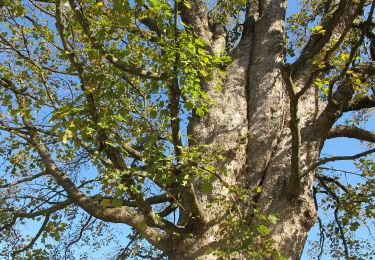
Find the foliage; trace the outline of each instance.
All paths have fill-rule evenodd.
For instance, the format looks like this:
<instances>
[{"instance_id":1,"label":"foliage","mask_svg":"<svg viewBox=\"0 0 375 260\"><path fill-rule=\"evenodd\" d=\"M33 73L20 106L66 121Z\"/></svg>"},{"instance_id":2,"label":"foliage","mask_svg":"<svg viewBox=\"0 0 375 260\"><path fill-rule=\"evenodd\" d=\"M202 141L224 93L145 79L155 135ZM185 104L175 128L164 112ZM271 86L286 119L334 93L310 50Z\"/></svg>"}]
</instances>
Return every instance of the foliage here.
<instances>
[{"instance_id":1,"label":"foliage","mask_svg":"<svg viewBox=\"0 0 375 260\"><path fill-rule=\"evenodd\" d=\"M247 0L207 1L208 28L225 32L225 51L217 52L185 16L196 11L195 1L182 0L88 1L0 0L0 156L3 160L0 176L0 255L17 259L40 259L74 256L74 245L92 246L96 249L118 247L117 259L142 257L152 259L165 256L155 247L167 235L177 240L193 228L185 218L199 222L201 209L193 194L199 194L203 203L203 211L213 211L220 206L224 217L220 229L220 246L211 250L214 255L229 258L238 255L256 259L269 256L285 259L274 247L275 242L270 237L272 225L277 225L278 216L260 211L257 203L248 204L252 197L262 192L262 187L250 191L226 182L226 151L208 144L196 144L193 136L187 134L189 121L203 119L216 102L206 88L213 81L216 93L222 93L228 65L249 21L247 15L252 4ZM371 52L373 40L365 19L372 19L373 6L357 0L366 6L353 20L353 25L340 34L328 25L338 7L332 1L308 0L301 2L301 11L288 17L286 26L285 61L294 62L304 55L310 39L327 40L321 50L312 56L314 70L310 82L317 92L316 98L330 105L340 85L347 82L354 88L353 101L359 101L374 95L374 73L366 72L365 65L374 61ZM319 221L322 239L317 246L317 255L322 256L325 248L335 258L362 259L374 254L370 241L357 239L356 232L363 226L370 227L374 217L374 162L368 157L355 162L359 172L355 183L345 183L334 169L321 168L317 175L314 191L319 209L333 213L333 218ZM108 223L126 223L135 230L128 237L131 243L123 247ZM370 110L359 110L345 122L345 126L360 126L369 118ZM242 218L243 208L247 208L252 219ZM26 232L29 226L41 227ZM328 247L323 238L329 239Z\"/></svg>"}]
</instances>

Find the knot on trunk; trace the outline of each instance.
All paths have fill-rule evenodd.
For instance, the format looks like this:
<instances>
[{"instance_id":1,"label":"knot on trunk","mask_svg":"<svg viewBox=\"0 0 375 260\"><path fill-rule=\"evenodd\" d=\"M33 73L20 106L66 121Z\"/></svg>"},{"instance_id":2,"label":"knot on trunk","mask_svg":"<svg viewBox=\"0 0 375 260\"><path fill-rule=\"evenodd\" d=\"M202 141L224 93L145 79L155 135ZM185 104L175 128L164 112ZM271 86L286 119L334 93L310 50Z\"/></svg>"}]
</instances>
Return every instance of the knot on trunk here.
<instances>
[{"instance_id":1,"label":"knot on trunk","mask_svg":"<svg viewBox=\"0 0 375 260\"><path fill-rule=\"evenodd\" d=\"M315 210L307 209L303 212L303 218L301 218L301 221L306 228L311 228L316 222L318 218L317 216L317 212Z\"/></svg>"}]
</instances>

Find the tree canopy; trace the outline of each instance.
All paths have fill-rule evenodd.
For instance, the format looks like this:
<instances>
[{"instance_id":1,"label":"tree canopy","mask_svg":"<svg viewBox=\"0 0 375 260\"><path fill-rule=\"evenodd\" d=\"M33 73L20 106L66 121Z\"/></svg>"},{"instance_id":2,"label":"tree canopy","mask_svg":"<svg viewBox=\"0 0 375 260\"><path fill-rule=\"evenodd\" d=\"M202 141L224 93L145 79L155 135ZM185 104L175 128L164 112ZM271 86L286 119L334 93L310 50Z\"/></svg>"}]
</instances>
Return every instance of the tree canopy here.
<instances>
[{"instance_id":1,"label":"tree canopy","mask_svg":"<svg viewBox=\"0 0 375 260\"><path fill-rule=\"evenodd\" d=\"M228 166L232 150L199 138L189 126L203 122L219 133L220 125L214 125L210 111L219 104L225 110L227 99L214 93L224 93L231 82L226 78L242 71L230 69L238 58L237 50L246 44L247 36L270 49L269 42L256 35L266 29L280 43L272 46L277 55L273 55L288 103L288 113L284 114L291 137L291 175L286 193L289 199L300 192L303 181L315 171L313 193L318 214L320 240L312 244L311 253L319 257L328 254L336 258L363 259L374 255L374 239L372 235L374 219L375 164L373 160L375 133L365 127L375 105L374 73L375 65L374 1L302 0L298 12L285 19L286 1L259 1L143 0L126 1L76 0L0 0L0 156L2 160L0 175L0 256L11 256L17 259L72 258L79 251L74 245L93 245L98 250L112 242L118 243L112 257L157 259L168 255L167 245L204 227L210 226L212 219L222 218L220 247L213 243L207 250L218 256L229 257L239 253L255 259L272 255L283 260L283 254L274 248L275 242L271 234L279 219L277 212L262 211L255 205L264 189L259 182L249 188L231 180ZM311 131L318 134L322 125L327 129L325 139L344 137L362 140L362 153L345 156L323 156L309 164L302 163L308 155L303 155L304 137ZM275 12L282 7L283 32L279 36L277 24L262 18L261 13ZM112 223L127 224L133 229L126 244L113 229ZM355 160L356 172L325 164L340 160ZM311 119L301 119L305 103L315 102L317 109ZM247 134L238 131L234 141L239 144L247 141ZM369 239L358 239L358 230L369 232ZM303 130L310 120L317 130ZM255 220L250 223L241 214L250 214ZM25 228L31 225L39 227L30 234ZM261 57L250 64L260 64L268 59ZM312 142L320 152L324 143ZM238 207L248 207L252 213L244 212ZM259 146L267 146L267 141L259 141ZM312 101L304 97L313 92ZM236 122L235 113L231 113L231 121ZM255 203L248 203L250 196ZM207 217L206 211L215 216ZM220 204L220 215L216 210Z\"/></svg>"}]
</instances>

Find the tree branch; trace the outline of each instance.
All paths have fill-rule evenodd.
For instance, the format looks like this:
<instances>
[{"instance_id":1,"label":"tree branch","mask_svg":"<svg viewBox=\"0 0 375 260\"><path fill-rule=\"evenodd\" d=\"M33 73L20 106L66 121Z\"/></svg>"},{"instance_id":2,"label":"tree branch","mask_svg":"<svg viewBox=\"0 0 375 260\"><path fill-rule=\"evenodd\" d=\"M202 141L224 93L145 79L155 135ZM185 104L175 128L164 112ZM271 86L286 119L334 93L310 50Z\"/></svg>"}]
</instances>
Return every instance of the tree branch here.
<instances>
[{"instance_id":1,"label":"tree branch","mask_svg":"<svg viewBox=\"0 0 375 260\"><path fill-rule=\"evenodd\" d=\"M348 247L344 232L340 219L338 215L338 208L339 207L335 208L334 213L335 221L339 230L340 234L340 238L342 241L344 247L345 257L346 259L350 259Z\"/></svg>"},{"instance_id":2,"label":"tree branch","mask_svg":"<svg viewBox=\"0 0 375 260\"><path fill-rule=\"evenodd\" d=\"M355 111L363 109L372 108L374 108L375 106L375 96L373 95L371 96L366 96L360 97L356 99L351 101L344 107L343 112Z\"/></svg>"},{"instance_id":3,"label":"tree branch","mask_svg":"<svg viewBox=\"0 0 375 260\"><path fill-rule=\"evenodd\" d=\"M320 239L319 241L320 251L318 255L318 260L320 260L324 250L325 236L325 229L324 229L322 221L320 217L318 216L319 231ZM319 209L318 205L317 196L317 188L315 187L313 187L313 192L314 202L315 208L317 213Z\"/></svg>"},{"instance_id":4,"label":"tree branch","mask_svg":"<svg viewBox=\"0 0 375 260\"><path fill-rule=\"evenodd\" d=\"M365 62L354 66L350 69L354 71L354 72L359 73L363 75L370 75L370 76L375 74L375 62Z\"/></svg>"},{"instance_id":5,"label":"tree branch","mask_svg":"<svg viewBox=\"0 0 375 260\"><path fill-rule=\"evenodd\" d=\"M68 0L76 17L84 32L89 39L91 43L91 45L99 51L107 61L122 71L128 73L145 78L160 80L166 78L165 75L160 75L159 73L151 72L145 70L141 68L138 68L133 65L126 64L126 63L119 60L111 54L106 50L105 50L103 45L97 40L95 36L91 30L87 21L82 14L76 4L74 0Z\"/></svg>"},{"instance_id":6,"label":"tree branch","mask_svg":"<svg viewBox=\"0 0 375 260\"><path fill-rule=\"evenodd\" d=\"M85 195L73 182L55 163L50 153L47 148L40 139L35 130L30 130L29 133L30 138L29 143L34 146L42 161L45 167L45 171L54 178L57 184L63 188L67 194L69 199L88 213L99 219L110 222L117 223L125 223L135 228L152 244L156 246L160 244L160 238L164 235L157 228L151 227L143 227L146 225L156 226L172 233L181 231L180 229L171 223L164 221L159 221L155 216L155 214L149 204L146 205L148 211L146 215L141 214L130 207L124 206L117 208L104 208L91 198ZM28 129L32 129L33 125L27 115L25 113L22 117L23 122ZM25 101L22 97L18 96L18 102L21 109L25 109ZM144 199L140 203L137 195L136 200L140 208L143 209L144 203Z\"/></svg>"},{"instance_id":7,"label":"tree branch","mask_svg":"<svg viewBox=\"0 0 375 260\"><path fill-rule=\"evenodd\" d=\"M0 185L0 189L7 188L17 185L22 183L31 181L47 174L45 173L47 172L43 171L39 173L32 176L21 179L10 183L5 183L7 184Z\"/></svg>"},{"instance_id":8,"label":"tree branch","mask_svg":"<svg viewBox=\"0 0 375 260\"><path fill-rule=\"evenodd\" d=\"M179 53L178 32L178 5L177 0L175 0L174 15L174 41L175 55L174 66L173 70L174 74L169 85L169 90L170 112L170 118L171 116L170 122L172 135L172 139L174 147L175 154L178 162L182 153L181 148L182 150L182 144L180 128L180 114L179 116L180 108L180 99L181 93L179 84L178 79L179 75L178 74L178 65L180 61Z\"/></svg>"},{"instance_id":9,"label":"tree branch","mask_svg":"<svg viewBox=\"0 0 375 260\"><path fill-rule=\"evenodd\" d=\"M83 233L87 227L88 227L93 216L91 215L90 215L87 220L82 226L78 235L75 239L71 240L65 248L65 255L66 255L68 250L71 246L79 241L82 237ZM93 223L95 221L94 219Z\"/></svg>"},{"instance_id":10,"label":"tree branch","mask_svg":"<svg viewBox=\"0 0 375 260\"><path fill-rule=\"evenodd\" d=\"M371 142L375 142L375 132L368 131L354 126L336 126L329 131L327 137L328 139L340 137L354 138L359 140Z\"/></svg>"},{"instance_id":11,"label":"tree branch","mask_svg":"<svg viewBox=\"0 0 375 260\"><path fill-rule=\"evenodd\" d=\"M55 212L65 208L73 203L72 200L68 199L64 201L59 203L49 208L43 209L41 210L28 213L29 212L20 212L14 211L13 213L16 218L33 218L44 215L51 214Z\"/></svg>"},{"instance_id":12,"label":"tree branch","mask_svg":"<svg viewBox=\"0 0 375 260\"><path fill-rule=\"evenodd\" d=\"M292 139L292 145L291 168L291 174L289 179L288 186L287 196L290 198L295 198L299 191L300 183L299 175L300 173L300 152L301 136L299 122L300 122L298 110L298 96L296 96L295 87L292 80L291 71L291 67L288 63L283 67L282 74L289 95L290 115L290 123L289 127L291 131Z\"/></svg>"},{"instance_id":13,"label":"tree branch","mask_svg":"<svg viewBox=\"0 0 375 260\"><path fill-rule=\"evenodd\" d=\"M337 178L333 178L320 174L319 175L318 173L317 178L320 182L325 181L327 181L333 183L337 186L343 191L346 193L348 193L349 192L347 188L340 182L339 181Z\"/></svg>"},{"instance_id":14,"label":"tree branch","mask_svg":"<svg viewBox=\"0 0 375 260\"><path fill-rule=\"evenodd\" d=\"M367 151L350 156L340 156L328 157L321 159L312 165L300 175L300 179L301 179L307 175L310 172L315 169L319 166L327 163L330 162L341 160L353 160L366 156L375 152L375 148L374 148Z\"/></svg>"},{"instance_id":15,"label":"tree branch","mask_svg":"<svg viewBox=\"0 0 375 260\"><path fill-rule=\"evenodd\" d=\"M341 203L340 199L336 193L326 185L325 181L323 178L319 178L319 180L322 186L326 191L328 195L332 197L332 198L335 202L334 205L336 206L334 212L334 218L340 233L339 236L342 241L344 248L346 259L350 259L349 254L347 243L344 232L342 224L340 219L338 215L339 211L339 207Z\"/></svg>"},{"instance_id":16,"label":"tree branch","mask_svg":"<svg viewBox=\"0 0 375 260\"><path fill-rule=\"evenodd\" d=\"M313 125L309 126L310 133L312 133L312 138L321 138L325 139L328 132L336 121L347 109L350 103L354 93L354 88L351 80L347 73L354 60L355 57L358 50L363 43L364 39L364 34L362 33L351 48L349 57L339 75L332 79L329 84L328 103ZM372 19L374 11L374 5L372 5L367 18L367 22ZM333 93L335 83L337 86L337 90ZM338 80L341 80L340 84L337 84Z\"/></svg>"},{"instance_id":17,"label":"tree branch","mask_svg":"<svg viewBox=\"0 0 375 260\"><path fill-rule=\"evenodd\" d=\"M41 226L38 232L35 236L30 242L30 243L23 248L19 250L13 252L12 255L15 256L29 249L33 246L40 236L46 227L49 221L50 214L47 214L44 221Z\"/></svg>"},{"instance_id":18,"label":"tree branch","mask_svg":"<svg viewBox=\"0 0 375 260\"><path fill-rule=\"evenodd\" d=\"M350 17L350 20L353 20L356 14L361 11L365 1L363 0L358 4L348 0L341 0L338 5L337 9L333 13L332 15L326 14L326 19L322 19L323 21L322 26L326 32L324 34L318 33L312 35L307 43L300 56L293 64L293 72L297 70L303 64L304 64L311 59L321 51L331 38L332 35L337 25L340 23L341 19L347 12ZM356 9L353 11L352 9Z\"/></svg>"},{"instance_id":19,"label":"tree branch","mask_svg":"<svg viewBox=\"0 0 375 260\"><path fill-rule=\"evenodd\" d=\"M117 208L104 208L82 193L69 178L67 175L56 166L45 146L40 142L36 136L33 136L32 143L37 150L46 168L47 173L51 175L60 186L63 187L71 200L91 215L102 220L117 223L125 223L135 228L152 244L156 246L159 244L160 237L164 236L156 229L151 227L144 227L145 224L149 223L148 219L131 208L126 206L124 206ZM166 226L162 225L161 228Z\"/></svg>"},{"instance_id":20,"label":"tree branch","mask_svg":"<svg viewBox=\"0 0 375 260\"><path fill-rule=\"evenodd\" d=\"M69 53L68 56L70 61L77 71L82 84L82 89L85 93L86 98L89 104L89 111L97 128L98 136L97 149L100 150L107 148L110 157L114 165L118 166L118 168L124 169L123 160L119 154L113 147L106 145L107 135L106 137L105 131L98 126L99 117L96 105L94 99L93 94L85 90L91 84L87 77L81 62L79 58L76 54L70 47L68 41L65 36L64 31L64 27L63 22L61 0L56 0L56 26L58 30L64 49ZM130 155L139 160L140 160L143 154L130 146L131 145L124 144L122 146ZM78 10L75 11L78 12Z\"/></svg>"},{"instance_id":21,"label":"tree branch","mask_svg":"<svg viewBox=\"0 0 375 260\"><path fill-rule=\"evenodd\" d=\"M211 39L211 33L207 13L207 8L203 0L187 0L185 1L179 1L179 5L178 7L180 11L180 15L183 23L190 27L191 31L197 34L198 37L200 37L208 43L210 43Z\"/></svg>"}]
</instances>

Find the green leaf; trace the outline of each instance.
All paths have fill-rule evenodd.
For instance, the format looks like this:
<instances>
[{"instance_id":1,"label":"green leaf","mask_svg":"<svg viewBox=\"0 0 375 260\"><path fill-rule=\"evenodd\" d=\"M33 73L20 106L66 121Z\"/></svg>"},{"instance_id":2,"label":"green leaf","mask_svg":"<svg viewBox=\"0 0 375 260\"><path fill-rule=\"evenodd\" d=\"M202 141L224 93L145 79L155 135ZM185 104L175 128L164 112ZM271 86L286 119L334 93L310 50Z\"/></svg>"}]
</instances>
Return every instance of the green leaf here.
<instances>
[{"instance_id":1,"label":"green leaf","mask_svg":"<svg viewBox=\"0 0 375 260\"><path fill-rule=\"evenodd\" d=\"M101 203L102 207L104 207L104 208L108 206L109 204L110 206L111 200L109 199L103 199Z\"/></svg>"},{"instance_id":2,"label":"green leaf","mask_svg":"<svg viewBox=\"0 0 375 260\"><path fill-rule=\"evenodd\" d=\"M112 200L112 205L115 207L121 207L122 205L122 201L119 199L116 199Z\"/></svg>"},{"instance_id":3,"label":"green leaf","mask_svg":"<svg viewBox=\"0 0 375 260\"><path fill-rule=\"evenodd\" d=\"M350 230L352 231L356 231L360 225L358 222L353 222L355 223L351 223L350 226Z\"/></svg>"},{"instance_id":4,"label":"green leaf","mask_svg":"<svg viewBox=\"0 0 375 260\"><path fill-rule=\"evenodd\" d=\"M147 227L147 223L144 221L143 221L138 224L138 228L141 230L145 230Z\"/></svg>"},{"instance_id":5,"label":"green leaf","mask_svg":"<svg viewBox=\"0 0 375 260\"><path fill-rule=\"evenodd\" d=\"M72 132L69 130L67 128L62 138L62 142L63 144L67 143L67 140L72 137Z\"/></svg>"},{"instance_id":6,"label":"green leaf","mask_svg":"<svg viewBox=\"0 0 375 260\"><path fill-rule=\"evenodd\" d=\"M257 227L258 232L264 235L269 235L270 233L270 229L268 228L264 225L261 225Z\"/></svg>"},{"instance_id":7,"label":"green leaf","mask_svg":"<svg viewBox=\"0 0 375 260\"><path fill-rule=\"evenodd\" d=\"M125 15L119 18L120 25L125 26L129 26L131 22L131 18L129 16Z\"/></svg>"},{"instance_id":8,"label":"green leaf","mask_svg":"<svg viewBox=\"0 0 375 260\"><path fill-rule=\"evenodd\" d=\"M191 8L191 6L187 0L183 0L183 4L189 9Z\"/></svg>"},{"instance_id":9,"label":"green leaf","mask_svg":"<svg viewBox=\"0 0 375 260\"><path fill-rule=\"evenodd\" d=\"M213 187L211 182L203 182L201 186L201 188L202 192L208 195L212 194Z\"/></svg>"},{"instance_id":10,"label":"green leaf","mask_svg":"<svg viewBox=\"0 0 375 260\"><path fill-rule=\"evenodd\" d=\"M279 219L277 216L271 214L268 216L268 220L272 223L275 224Z\"/></svg>"},{"instance_id":11,"label":"green leaf","mask_svg":"<svg viewBox=\"0 0 375 260\"><path fill-rule=\"evenodd\" d=\"M154 109L150 111L150 117L152 118L156 118L157 116L157 111L158 110Z\"/></svg>"},{"instance_id":12,"label":"green leaf","mask_svg":"<svg viewBox=\"0 0 375 260\"><path fill-rule=\"evenodd\" d=\"M206 46L206 42L203 40L199 38L195 38L197 39L194 39L195 44L196 44L203 47Z\"/></svg>"}]
</instances>

